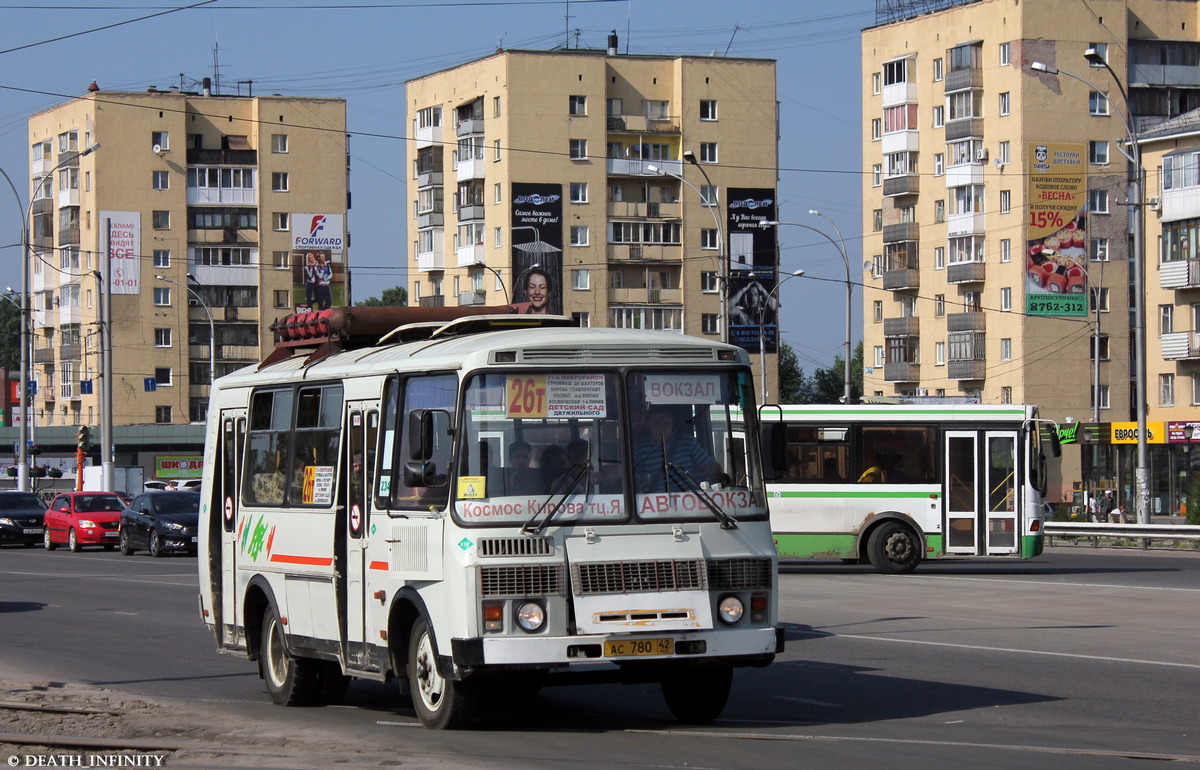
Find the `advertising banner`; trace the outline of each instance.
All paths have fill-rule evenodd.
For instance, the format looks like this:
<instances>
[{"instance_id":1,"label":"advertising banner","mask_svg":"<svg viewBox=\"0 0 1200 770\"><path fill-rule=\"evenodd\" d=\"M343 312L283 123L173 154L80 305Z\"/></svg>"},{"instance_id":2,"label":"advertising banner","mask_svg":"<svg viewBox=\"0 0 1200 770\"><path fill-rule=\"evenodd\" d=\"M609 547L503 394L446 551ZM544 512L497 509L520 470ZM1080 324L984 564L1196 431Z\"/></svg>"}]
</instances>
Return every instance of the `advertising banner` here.
<instances>
[{"instance_id":1,"label":"advertising banner","mask_svg":"<svg viewBox=\"0 0 1200 770\"><path fill-rule=\"evenodd\" d=\"M1026 227L1027 266L1026 313L1031 316L1086 317L1088 310L1086 210L1087 200L1086 144L1030 143L1027 149L1027 166L1030 170L1027 180L1028 219Z\"/></svg>"},{"instance_id":2,"label":"advertising banner","mask_svg":"<svg viewBox=\"0 0 1200 770\"><path fill-rule=\"evenodd\" d=\"M562 184L512 183L513 200L511 230L513 275L512 302L523 313L558 315L563 313L562 285L563 281L563 221Z\"/></svg>"},{"instance_id":3,"label":"advertising banner","mask_svg":"<svg viewBox=\"0 0 1200 770\"><path fill-rule=\"evenodd\" d=\"M1138 422L1111 422L1110 444L1138 444ZM1166 444L1166 430L1164 421L1147 421L1146 426L1147 431L1146 444Z\"/></svg>"},{"instance_id":4,"label":"advertising banner","mask_svg":"<svg viewBox=\"0 0 1200 770\"><path fill-rule=\"evenodd\" d=\"M291 218L291 261L293 277L293 303L297 313L323 310L346 304L345 277L345 255L344 216L339 214L293 214Z\"/></svg>"},{"instance_id":5,"label":"advertising banner","mask_svg":"<svg viewBox=\"0 0 1200 770\"><path fill-rule=\"evenodd\" d=\"M103 255L107 249L111 257L111 277L109 286L111 294L135 295L140 293L140 268L141 264L140 229L140 212L128 212L101 211L100 216L101 227L100 234L100 251Z\"/></svg>"},{"instance_id":6,"label":"advertising banner","mask_svg":"<svg viewBox=\"0 0 1200 770\"><path fill-rule=\"evenodd\" d=\"M1200 443L1200 421L1171 421L1167 424L1168 440L1169 443ZM1192 437L1189 439L1185 429L1190 426L1193 430Z\"/></svg>"},{"instance_id":7,"label":"advertising banner","mask_svg":"<svg viewBox=\"0 0 1200 770\"><path fill-rule=\"evenodd\" d=\"M154 478L163 479L201 478L203 469L203 457L199 455L189 455L185 456L155 456L154 461L155 465Z\"/></svg>"},{"instance_id":8,"label":"advertising banner","mask_svg":"<svg viewBox=\"0 0 1200 770\"><path fill-rule=\"evenodd\" d=\"M729 188L727 198L728 268L728 338L730 343L752 352L762 349L768 353L776 353L778 330L778 296L774 293L777 282L777 226L766 224L776 220L776 191L771 188Z\"/></svg>"}]
</instances>

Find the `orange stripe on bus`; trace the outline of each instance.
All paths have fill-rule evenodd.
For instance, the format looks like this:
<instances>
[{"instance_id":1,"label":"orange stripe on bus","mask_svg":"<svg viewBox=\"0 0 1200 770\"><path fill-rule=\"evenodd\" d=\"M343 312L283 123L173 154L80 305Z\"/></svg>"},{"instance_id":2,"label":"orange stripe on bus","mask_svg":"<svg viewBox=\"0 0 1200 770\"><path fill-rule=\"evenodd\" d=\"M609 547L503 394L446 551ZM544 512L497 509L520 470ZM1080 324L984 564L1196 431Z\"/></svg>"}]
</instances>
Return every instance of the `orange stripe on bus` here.
<instances>
[{"instance_id":1,"label":"orange stripe on bus","mask_svg":"<svg viewBox=\"0 0 1200 770\"><path fill-rule=\"evenodd\" d=\"M380 570L384 571L388 570L389 566L386 561L372 561L368 567L372 570Z\"/></svg>"},{"instance_id":2,"label":"orange stripe on bus","mask_svg":"<svg viewBox=\"0 0 1200 770\"><path fill-rule=\"evenodd\" d=\"M317 557L297 556L281 554L272 554L269 561L276 562L316 566L330 566L334 559L325 557Z\"/></svg>"}]
</instances>

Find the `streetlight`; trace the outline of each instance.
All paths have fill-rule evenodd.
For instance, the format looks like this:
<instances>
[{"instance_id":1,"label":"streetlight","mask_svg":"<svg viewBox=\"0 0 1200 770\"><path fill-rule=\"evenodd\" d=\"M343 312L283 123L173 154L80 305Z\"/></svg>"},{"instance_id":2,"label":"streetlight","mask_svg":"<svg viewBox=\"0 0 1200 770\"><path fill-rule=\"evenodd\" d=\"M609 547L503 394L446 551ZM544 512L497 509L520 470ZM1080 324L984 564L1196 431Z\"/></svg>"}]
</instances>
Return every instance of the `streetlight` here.
<instances>
[{"instance_id":1,"label":"streetlight","mask_svg":"<svg viewBox=\"0 0 1200 770\"><path fill-rule=\"evenodd\" d=\"M1187 451L1186 455L1187 469L1184 495L1185 505L1190 506L1193 502L1190 495L1191 481L1191 473L1192 467L1190 457L1191 452L1192 440L1195 430L1195 424L1190 422L1184 427L1183 432L1187 442ZM1190 520L1194 520L1191 516L1191 508L1188 506L1187 511Z\"/></svg>"},{"instance_id":2,"label":"streetlight","mask_svg":"<svg viewBox=\"0 0 1200 770\"><path fill-rule=\"evenodd\" d=\"M783 284L795 277L800 277L806 274L804 269L797 269L782 280L777 282L775 286L768 294L766 300L759 306L759 341L761 405L766 403L767 397L767 387L765 345L765 310L771 303L773 297L776 304L776 343L778 351L779 337L778 309L779 297L779 291Z\"/></svg>"},{"instance_id":3,"label":"streetlight","mask_svg":"<svg viewBox=\"0 0 1200 770\"><path fill-rule=\"evenodd\" d=\"M1122 112L1111 98L1099 88L1081 76L1037 61L1030 63L1031 70L1053 75L1062 74L1082 82L1104 98L1121 119L1126 130L1130 152L1124 153L1132 164L1131 175L1128 179L1129 205L1134 207L1132 227L1132 262L1136 303L1134 309L1135 405L1137 424L1137 462L1135 470L1136 508L1138 524L1150 524L1148 470L1146 378L1144 257L1142 164L1137 130L1128 112L1130 105L1128 95L1119 78L1101 54L1095 48L1088 48L1083 55L1090 64L1102 66L1111 75L1125 103L1126 111Z\"/></svg>"},{"instance_id":4,"label":"streetlight","mask_svg":"<svg viewBox=\"0 0 1200 770\"><path fill-rule=\"evenodd\" d=\"M482 261L476 261L474 265L492 272L496 277L505 295L506 304L511 304L510 296L500 273L497 269L493 268Z\"/></svg>"},{"instance_id":5,"label":"streetlight","mask_svg":"<svg viewBox=\"0 0 1200 770\"><path fill-rule=\"evenodd\" d=\"M724 252L725 247L724 232L721 222L719 194L709 203L702 192L680 174L672 173L653 164L648 164L644 167L651 175L668 176L676 179L694 191L713 217L718 239L718 281L720 308L720 334L722 342L728 342L728 287L727 262ZM686 150L683 154L684 159L699 169L708 187L713 188L711 181L703 167L699 165L692 151Z\"/></svg>"},{"instance_id":6,"label":"streetlight","mask_svg":"<svg viewBox=\"0 0 1200 770\"><path fill-rule=\"evenodd\" d=\"M837 240L818 228L802 223L794 222L770 221L763 223L769 226L796 226L812 231L822 236L835 247L845 266L846 276L845 341L844 339L845 352L843 386L843 403L848 405L852 403L851 360L852 334L852 302L853 284L850 273L849 260L844 240L835 223L826 215L816 210L809 210L810 214L822 217L830 221L838 235Z\"/></svg>"},{"instance_id":7,"label":"streetlight","mask_svg":"<svg viewBox=\"0 0 1200 770\"><path fill-rule=\"evenodd\" d=\"M203 297L193 290L190 285L185 285L161 275L155 275L155 279L163 281L183 288L191 294L205 310L210 330L209 353L209 360L210 380L209 385L211 393L212 384L215 380L215 329L211 309ZM192 274L188 273L186 278L191 282L199 283Z\"/></svg>"}]
</instances>

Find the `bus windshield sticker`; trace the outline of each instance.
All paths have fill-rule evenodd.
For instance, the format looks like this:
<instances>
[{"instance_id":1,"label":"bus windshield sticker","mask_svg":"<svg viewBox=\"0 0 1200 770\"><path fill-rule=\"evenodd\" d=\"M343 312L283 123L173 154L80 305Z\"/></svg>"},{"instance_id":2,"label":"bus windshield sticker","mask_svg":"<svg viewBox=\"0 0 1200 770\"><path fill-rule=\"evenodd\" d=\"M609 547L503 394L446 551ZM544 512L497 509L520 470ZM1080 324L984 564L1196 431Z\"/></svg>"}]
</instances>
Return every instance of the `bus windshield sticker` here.
<instances>
[{"instance_id":1,"label":"bus windshield sticker","mask_svg":"<svg viewBox=\"0 0 1200 770\"><path fill-rule=\"evenodd\" d=\"M456 504L456 512L465 523L476 524L480 523L497 524L507 523L522 524L539 505L545 501L543 497L511 496L481 501L460 499ZM566 498L555 518L556 524L579 520L622 519L624 515L623 495L586 495L572 494Z\"/></svg>"},{"instance_id":2,"label":"bus windshield sticker","mask_svg":"<svg viewBox=\"0 0 1200 770\"><path fill-rule=\"evenodd\" d=\"M318 505L327 506L331 504L333 499L333 488L335 472L334 466L305 466L302 494L302 503L306 505Z\"/></svg>"},{"instance_id":3,"label":"bus windshield sticker","mask_svg":"<svg viewBox=\"0 0 1200 770\"><path fill-rule=\"evenodd\" d=\"M486 476L463 476L458 478L458 484L457 497L461 499L479 499L487 497L486 490Z\"/></svg>"},{"instance_id":4,"label":"bus windshield sticker","mask_svg":"<svg viewBox=\"0 0 1200 770\"><path fill-rule=\"evenodd\" d=\"M717 374L705 375L690 372L685 375L667 375L647 374L644 378L645 403L650 404L701 404L722 405L726 403L722 393L722 376Z\"/></svg>"},{"instance_id":5,"label":"bus windshield sticker","mask_svg":"<svg viewBox=\"0 0 1200 770\"><path fill-rule=\"evenodd\" d=\"M642 519L693 517L698 515L711 516L715 514L699 495L693 492L663 492L655 493L637 494L637 515ZM760 513L765 509L754 492L748 489L728 489L722 490L710 489L705 492L713 502L727 512L735 516Z\"/></svg>"},{"instance_id":6,"label":"bus windshield sticker","mask_svg":"<svg viewBox=\"0 0 1200 770\"><path fill-rule=\"evenodd\" d=\"M506 418L607 418L605 391L605 374L552 374L548 375L514 375L506 377Z\"/></svg>"}]
</instances>

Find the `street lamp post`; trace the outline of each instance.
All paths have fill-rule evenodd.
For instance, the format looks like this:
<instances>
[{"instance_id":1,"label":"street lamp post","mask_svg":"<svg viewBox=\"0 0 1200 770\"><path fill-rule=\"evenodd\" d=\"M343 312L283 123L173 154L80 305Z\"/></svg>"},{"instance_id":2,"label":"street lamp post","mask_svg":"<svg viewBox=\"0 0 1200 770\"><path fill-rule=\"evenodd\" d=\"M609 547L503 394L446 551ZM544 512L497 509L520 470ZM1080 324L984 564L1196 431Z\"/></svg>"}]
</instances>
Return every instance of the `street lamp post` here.
<instances>
[{"instance_id":1,"label":"street lamp post","mask_svg":"<svg viewBox=\"0 0 1200 770\"><path fill-rule=\"evenodd\" d=\"M1121 119L1126 130L1129 151L1126 155L1131 162L1131 174L1128 179L1129 205L1134 207L1132 219L1132 263L1134 278L1134 292L1136 301L1134 307L1135 407L1137 423L1137 463L1135 469L1136 511L1138 524L1150 524L1146 380L1145 316L1143 202L1142 167L1138 133L1129 113L1130 105L1128 95L1119 78L1101 54L1095 48L1088 48L1083 55L1089 63L1103 67L1111 76L1122 97L1126 108L1124 113L1107 94L1091 82L1076 74L1036 61L1031 63L1030 69L1051 75L1062 74L1083 83L1102 96Z\"/></svg>"},{"instance_id":2,"label":"street lamp post","mask_svg":"<svg viewBox=\"0 0 1200 770\"><path fill-rule=\"evenodd\" d=\"M482 261L477 261L475 264L476 267L480 267L493 273L497 279L503 291L504 291L506 304L510 304L511 301L509 293L498 270L488 265Z\"/></svg>"},{"instance_id":3,"label":"street lamp post","mask_svg":"<svg viewBox=\"0 0 1200 770\"><path fill-rule=\"evenodd\" d=\"M1183 497L1189 518L1191 520L1191 509L1190 507L1193 503L1190 496L1191 482L1191 473L1192 467L1190 458L1192 441L1196 426L1192 423L1187 423L1183 429L1187 444L1186 462L1187 466L1185 486Z\"/></svg>"},{"instance_id":4,"label":"street lamp post","mask_svg":"<svg viewBox=\"0 0 1200 770\"><path fill-rule=\"evenodd\" d=\"M759 344L761 405L767 402L767 386L765 346L765 311L771 303L773 297L776 304L776 343L778 351L779 338L778 305L780 296L779 291L783 284L795 277L806 275L804 269L797 269L782 280L777 282L775 286L768 294L766 301L759 306Z\"/></svg>"},{"instance_id":5,"label":"street lamp post","mask_svg":"<svg viewBox=\"0 0 1200 770\"><path fill-rule=\"evenodd\" d=\"M209 367L210 379L209 383L210 391L215 380L215 327L210 307L204 299L188 285L183 284L161 275L155 275L156 279L169 283L184 289L192 295L205 310L210 332L209 349ZM200 283L189 273L187 277L190 282Z\"/></svg>"},{"instance_id":6,"label":"street lamp post","mask_svg":"<svg viewBox=\"0 0 1200 770\"><path fill-rule=\"evenodd\" d=\"M680 174L674 174L653 164L648 164L644 167L651 175L668 176L676 179L694 191L713 217L718 239L718 280L720 311L720 335L723 342L729 342L728 290L728 276L724 232L721 222L719 195L709 204L700 189L688 181ZM683 152L684 159L699 169L707 184L711 188L711 182L704 168L699 165L691 150Z\"/></svg>"},{"instance_id":7,"label":"street lamp post","mask_svg":"<svg viewBox=\"0 0 1200 770\"><path fill-rule=\"evenodd\" d=\"M816 210L810 210L810 214L822 217L830 221L838 235L837 240L818 228L802 223L795 222L769 221L763 224L770 226L795 226L812 231L822 236L833 245L844 263L846 274L845 280L846 292L845 323L845 337L844 342L845 352L843 386L843 403L848 404L852 403L851 355L852 339L852 307L853 285L845 243L835 223L827 216Z\"/></svg>"}]
</instances>

